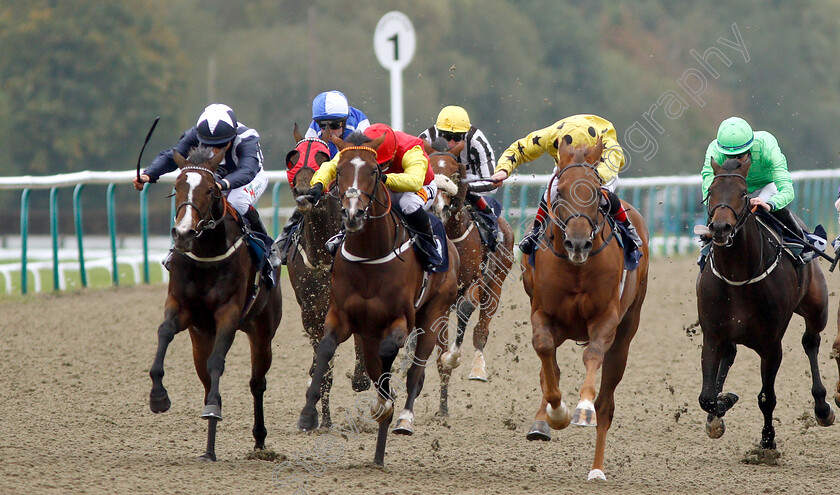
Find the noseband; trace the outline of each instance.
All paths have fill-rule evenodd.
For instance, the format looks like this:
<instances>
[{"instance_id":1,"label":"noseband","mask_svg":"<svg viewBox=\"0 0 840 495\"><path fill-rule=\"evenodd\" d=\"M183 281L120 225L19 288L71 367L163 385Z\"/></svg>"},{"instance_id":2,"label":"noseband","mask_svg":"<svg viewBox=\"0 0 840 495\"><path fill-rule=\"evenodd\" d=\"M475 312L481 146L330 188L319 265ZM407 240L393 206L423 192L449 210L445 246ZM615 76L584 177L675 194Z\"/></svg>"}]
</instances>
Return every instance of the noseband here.
<instances>
[{"instance_id":1,"label":"noseband","mask_svg":"<svg viewBox=\"0 0 840 495\"><path fill-rule=\"evenodd\" d=\"M569 221L578 218L583 218L589 222L591 231L588 240L592 241L601 230L606 220L606 216L600 214L600 207L598 210L599 212L596 217L601 215L601 221L596 223L590 216L573 209L571 209L572 212L564 221L550 213L555 209L556 205L552 203L549 209L549 214L553 221L565 236ZM572 168L581 167L585 167L591 170L598 178L596 167L586 163L580 163L578 164L572 164L565 167L557 173L555 173L554 179L559 179L564 172ZM599 196L600 192L596 189L595 194Z\"/></svg>"},{"instance_id":2,"label":"noseband","mask_svg":"<svg viewBox=\"0 0 840 495\"><path fill-rule=\"evenodd\" d=\"M389 214L391 208L390 195L387 195L388 200L388 204L381 203L376 197L379 187L382 182L381 179L383 172L377 163L374 188L372 193L368 193L355 187L350 187L342 193L336 181L336 188L338 191L338 196L339 202L343 202L344 198L352 199L361 197L363 195L367 197L368 201L363 210L365 220L381 218ZM367 151L373 153L375 161L377 151L372 148L365 146L349 146L340 151L355 150ZM370 215L370 209L374 202L386 207L386 211L380 215Z\"/></svg>"},{"instance_id":3,"label":"noseband","mask_svg":"<svg viewBox=\"0 0 840 495\"><path fill-rule=\"evenodd\" d=\"M745 224L750 212L748 194L745 192L743 196L744 200L744 205L741 212L736 211L729 203L719 203L712 207L707 207L707 213L710 224L715 211L719 208L726 208L730 210L736 218L736 222L726 241L725 247L731 246L735 236ZM744 181L746 186L746 178L739 174L727 173L721 174L715 176L712 182L722 177L736 177ZM710 198L708 193L704 201Z\"/></svg>"},{"instance_id":4,"label":"noseband","mask_svg":"<svg viewBox=\"0 0 840 495\"><path fill-rule=\"evenodd\" d=\"M212 204L208 207L207 211L202 214L201 210L193 201L184 201L177 206L175 214L176 219L181 209L185 207L192 207L201 218L193 229L197 232L196 238L200 237L204 231L213 229L222 221L227 209L223 209L222 218L216 219L212 218ZM191 170L208 173L212 177L216 176L210 169L196 165L192 165L181 168L182 173ZM223 195L214 193L213 196L214 201L223 198Z\"/></svg>"}]
</instances>

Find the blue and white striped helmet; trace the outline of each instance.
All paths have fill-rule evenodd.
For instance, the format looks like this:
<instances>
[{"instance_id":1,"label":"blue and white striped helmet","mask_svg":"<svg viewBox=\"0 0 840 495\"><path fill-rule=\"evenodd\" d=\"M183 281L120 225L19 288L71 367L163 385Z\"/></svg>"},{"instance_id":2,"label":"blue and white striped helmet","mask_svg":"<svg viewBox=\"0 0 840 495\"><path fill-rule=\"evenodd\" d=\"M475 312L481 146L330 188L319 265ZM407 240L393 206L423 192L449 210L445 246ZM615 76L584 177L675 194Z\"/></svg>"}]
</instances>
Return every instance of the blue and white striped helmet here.
<instances>
[{"instance_id":1,"label":"blue and white striped helmet","mask_svg":"<svg viewBox=\"0 0 840 495\"><path fill-rule=\"evenodd\" d=\"M312 120L316 121L346 119L349 114L349 104L344 94L339 91L334 90L321 93L314 98L312 106Z\"/></svg>"}]
</instances>

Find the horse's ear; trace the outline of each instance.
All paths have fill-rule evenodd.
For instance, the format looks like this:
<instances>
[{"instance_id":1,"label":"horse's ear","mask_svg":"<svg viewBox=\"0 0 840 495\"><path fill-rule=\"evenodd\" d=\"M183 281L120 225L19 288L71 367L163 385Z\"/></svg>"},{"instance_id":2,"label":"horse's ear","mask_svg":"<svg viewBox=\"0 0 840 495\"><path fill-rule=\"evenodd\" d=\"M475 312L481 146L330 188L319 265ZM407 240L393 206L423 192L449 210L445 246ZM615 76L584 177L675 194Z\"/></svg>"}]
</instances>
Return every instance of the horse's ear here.
<instances>
[{"instance_id":1,"label":"horse's ear","mask_svg":"<svg viewBox=\"0 0 840 495\"><path fill-rule=\"evenodd\" d=\"M588 148L585 157L585 162L589 164L596 164L601 158L604 148L603 137L599 135L596 142L595 146Z\"/></svg>"},{"instance_id":2,"label":"horse's ear","mask_svg":"<svg viewBox=\"0 0 840 495\"><path fill-rule=\"evenodd\" d=\"M300 134L298 125L295 121L293 131L293 136L295 140L295 143L299 143L303 138L304 137Z\"/></svg>"},{"instance_id":3,"label":"horse's ear","mask_svg":"<svg viewBox=\"0 0 840 495\"><path fill-rule=\"evenodd\" d=\"M435 151L431 144L427 139L423 138L422 140L423 142L423 146L424 150L427 154L431 154L435 152Z\"/></svg>"},{"instance_id":4,"label":"horse's ear","mask_svg":"<svg viewBox=\"0 0 840 495\"><path fill-rule=\"evenodd\" d=\"M173 158L178 168L183 168L188 163L186 159L177 151L173 150Z\"/></svg>"},{"instance_id":5,"label":"horse's ear","mask_svg":"<svg viewBox=\"0 0 840 495\"><path fill-rule=\"evenodd\" d=\"M330 135L329 140L336 146L339 151L349 146L351 144L336 136L335 136Z\"/></svg>"},{"instance_id":6,"label":"horse's ear","mask_svg":"<svg viewBox=\"0 0 840 495\"><path fill-rule=\"evenodd\" d=\"M387 136L384 132L381 136L371 141L372 142L365 143L365 145L370 147L376 150L378 150L378 149L384 141L386 137Z\"/></svg>"},{"instance_id":7,"label":"horse's ear","mask_svg":"<svg viewBox=\"0 0 840 495\"><path fill-rule=\"evenodd\" d=\"M712 156L711 160L711 164L714 174L717 175L722 172L722 168L720 166Z\"/></svg>"},{"instance_id":8,"label":"horse's ear","mask_svg":"<svg viewBox=\"0 0 840 495\"><path fill-rule=\"evenodd\" d=\"M220 163L225 157L226 153L233 142L229 142L228 144L211 158L208 163L208 168L215 173Z\"/></svg>"},{"instance_id":9,"label":"horse's ear","mask_svg":"<svg viewBox=\"0 0 840 495\"><path fill-rule=\"evenodd\" d=\"M460 156L460 154L464 148L466 144L466 142L462 140L461 142L460 142L455 146L450 149L448 151L456 156Z\"/></svg>"}]
</instances>

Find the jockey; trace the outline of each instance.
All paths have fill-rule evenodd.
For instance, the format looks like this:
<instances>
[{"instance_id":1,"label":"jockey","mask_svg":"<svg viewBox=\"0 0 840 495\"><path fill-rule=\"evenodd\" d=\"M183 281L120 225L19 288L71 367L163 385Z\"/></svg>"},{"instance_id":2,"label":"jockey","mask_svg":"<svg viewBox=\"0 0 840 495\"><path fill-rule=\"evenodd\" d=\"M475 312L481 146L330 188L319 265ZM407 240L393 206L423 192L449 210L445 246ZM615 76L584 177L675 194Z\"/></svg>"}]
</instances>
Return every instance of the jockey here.
<instances>
[{"instance_id":1,"label":"jockey","mask_svg":"<svg viewBox=\"0 0 840 495\"><path fill-rule=\"evenodd\" d=\"M305 135L308 138L319 138L328 143L330 158L334 157L338 151L336 147L331 141L329 135L324 136L324 130L329 129L331 135L344 139L355 131L363 132L371 124L363 112L349 105L346 96L339 91L333 90L331 91L323 92L316 96L312 104L312 121Z\"/></svg>"},{"instance_id":2,"label":"jockey","mask_svg":"<svg viewBox=\"0 0 840 495\"><path fill-rule=\"evenodd\" d=\"M424 270L428 271L442 263L441 248L436 245L427 211L432 205L437 192L437 187L434 181L434 173L431 167L421 139L400 131L395 131L386 124L373 124L364 131L364 135L372 140L385 135L385 139L377 150L377 162L383 173L381 177L390 193L392 202L400 211L408 224L409 229L416 233L422 249L427 255L426 260L421 260ZM337 166L341 153L331 160L323 163L311 180L312 187L306 194L314 205L319 200L324 191L335 178ZM343 229L327 242L327 249L334 255L345 234Z\"/></svg>"},{"instance_id":3,"label":"jockey","mask_svg":"<svg viewBox=\"0 0 840 495\"><path fill-rule=\"evenodd\" d=\"M263 159L257 131L238 122L233 110L226 105L216 103L206 107L198 119L195 126L185 131L174 148L161 151L147 168L134 181L134 185L137 190L142 190L145 183L155 183L162 175L176 170L177 166L173 158L175 151L185 157L189 154L190 149L200 145L212 148L215 153L225 152L225 157L221 162L216 174L218 187L227 196L227 200L236 211L248 221L252 230L267 235L267 232L254 205L266 189L268 181L263 165ZM275 268L280 261L273 256L269 260ZM163 262L166 267L171 254L171 250Z\"/></svg>"},{"instance_id":4,"label":"jockey","mask_svg":"<svg viewBox=\"0 0 840 495\"><path fill-rule=\"evenodd\" d=\"M352 133L357 131L362 132L371 125L364 112L350 106L344 94L336 90L319 93L314 99L312 105L312 121L304 137L309 138L322 139L327 145L330 158L334 158L338 151L336 146L331 141L332 136L344 139ZM303 215L296 209L288 219L274 245L281 253L281 261L285 265L285 246L291 234L303 219ZM329 131L327 135L323 135L325 130Z\"/></svg>"},{"instance_id":5,"label":"jockey","mask_svg":"<svg viewBox=\"0 0 840 495\"><path fill-rule=\"evenodd\" d=\"M750 204L768 211L798 238L802 239L804 235L802 228L787 206L792 202L795 196L793 184L785 156L782 152L775 137L767 131L753 131L751 127L744 119L732 116L720 124L716 138L709 143L705 155L704 165L701 172L703 199L707 198L709 188L714 178L714 172L711 162L713 158L719 165L729 158L740 158L749 153L751 162L746 179L748 193L751 195ZM802 256L804 261L808 261L814 257L816 253L808 249ZM711 238L700 237L704 244L711 243ZM701 264L705 257L701 251Z\"/></svg>"},{"instance_id":6,"label":"jockey","mask_svg":"<svg viewBox=\"0 0 840 495\"><path fill-rule=\"evenodd\" d=\"M596 145L598 134L602 136L604 147L601 159L596 168L602 183L601 189L604 196L603 201L608 203L610 216L625 226L631 239L637 248L642 246L642 242L615 192L619 172L624 168L625 158L623 150L617 141L615 128L612 123L596 115L574 115L561 120L545 128L534 131L512 144L502 155L491 178L496 182L496 187L501 186L503 180L507 179L512 171L522 164L536 159L545 153L556 154L558 140L567 135L572 138L572 145ZM548 204L555 199L556 190L549 189L541 199L531 232L524 237L518 246L524 254L531 254L534 250L544 227Z\"/></svg>"},{"instance_id":7,"label":"jockey","mask_svg":"<svg viewBox=\"0 0 840 495\"><path fill-rule=\"evenodd\" d=\"M495 190L476 192L471 189L480 186L487 186L495 163L494 152L483 132L476 127L472 126L468 114L465 109L459 106L446 106L439 113L435 125L422 132L419 137L432 144L439 136L446 140L450 149L463 140L466 142L457 160L466 165L466 180L469 184L466 199L474 211L478 212L476 219L485 230L490 233L491 240L487 243L491 250L495 250L495 245L498 234L498 222L496 213L501 212L501 206L493 196Z\"/></svg>"}]
</instances>

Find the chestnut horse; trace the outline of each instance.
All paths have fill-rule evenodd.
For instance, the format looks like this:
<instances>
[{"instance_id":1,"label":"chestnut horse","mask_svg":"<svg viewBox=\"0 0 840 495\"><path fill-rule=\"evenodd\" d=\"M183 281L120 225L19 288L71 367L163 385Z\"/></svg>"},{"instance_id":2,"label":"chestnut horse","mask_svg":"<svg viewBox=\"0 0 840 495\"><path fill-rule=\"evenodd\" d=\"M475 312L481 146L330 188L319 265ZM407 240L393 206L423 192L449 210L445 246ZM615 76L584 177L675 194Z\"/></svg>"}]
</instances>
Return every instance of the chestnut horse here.
<instances>
[{"instance_id":1,"label":"chestnut horse","mask_svg":"<svg viewBox=\"0 0 840 495\"><path fill-rule=\"evenodd\" d=\"M316 404L320 397L320 383L338 345L353 335L361 336L366 370L377 392L377 401L371 406L371 415L379 424L374 464L383 465L388 428L393 416L394 395L391 386L391 367L406 339L415 327L420 329L413 361L407 373L407 401L393 432L410 436L413 432L413 404L423 385L426 363L438 340L441 322L446 322L449 308L454 303L457 291L458 253L449 241L450 268L446 272L429 274L425 285L423 270L414 253L408 233L392 209L390 193L381 181L382 171L376 162L376 150L384 139L384 135L372 141L360 132L348 137L349 143L335 141L341 151L337 166L336 185L341 204L341 215L347 234L333 265L330 303L324 325L325 336L318 346L315 369L298 422L299 429L312 430L318 426ZM301 209L308 207L308 197L299 198Z\"/></svg>"},{"instance_id":2,"label":"chestnut horse","mask_svg":"<svg viewBox=\"0 0 840 495\"><path fill-rule=\"evenodd\" d=\"M526 439L550 441L550 428L563 429L571 423L583 426L597 426L594 461L588 479L606 479L603 471L606 439L614 414L614 390L623 377L630 343L638 328L641 308L646 294L648 269L648 238L647 227L641 215L626 202L621 202L644 243L638 268L625 272L622 248L599 205L602 196L600 178L595 167L602 155L603 145L600 136L595 147L571 146L569 136L559 140L554 182L557 196L550 208L551 223L546 233L546 238L535 253L533 267L525 259L523 281L531 302L532 344L541 361L540 381L543 399ZM560 393L556 350L566 339L585 344L582 358L587 372L579 394L581 398L572 417ZM596 399L595 378L601 367L601 385Z\"/></svg>"},{"instance_id":3,"label":"chestnut horse","mask_svg":"<svg viewBox=\"0 0 840 495\"><path fill-rule=\"evenodd\" d=\"M721 391L736 354L736 343L754 349L761 359L762 387L757 400L764 417L760 448L776 449L772 412L776 404L774 384L782 358L782 338L794 312L805 319L806 329L802 337L802 345L809 359L816 418L819 425L828 426L834 422L834 411L826 401L826 390L821 381L818 363L820 332L826 327L828 315L828 293L824 276L815 259L803 265L795 265L791 258L783 253L779 238L762 226L750 209L746 179L751 163L750 154L741 159L729 158L721 166L711 161L715 176L708 190L707 206L713 245L705 266L698 278L696 287L699 321L704 335L701 360L703 381L699 402L702 409L708 413L706 432L712 438L719 438L725 431L723 416L739 398L734 394Z\"/></svg>"},{"instance_id":4,"label":"chestnut horse","mask_svg":"<svg viewBox=\"0 0 840 495\"><path fill-rule=\"evenodd\" d=\"M474 310L479 306L479 319L473 331L473 344L476 351L468 379L487 382L487 374L485 366L484 349L489 333L489 324L498 308L502 286L514 260L513 249L513 231L505 218L499 218L499 228L504 238L492 253L482 242L466 203L467 186L465 165L457 159L465 144L464 140L449 151L445 149L446 143L440 140L426 147L438 186L438 194L434 203L434 212L444 223L447 235L457 248L460 260L458 299L455 306L457 321L456 334L438 360L438 367L441 378L441 395L439 415L447 415L448 384L451 370L460 364L461 349L467 324Z\"/></svg>"},{"instance_id":5,"label":"chestnut horse","mask_svg":"<svg viewBox=\"0 0 840 495\"><path fill-rule=\"evenodd\" d=\"M205 405L201 417L208 420L206 453L199 459L215 461L215 438L217 421L221 421L220 379L225 367L225 357L233 342L236 330L241 329L249 338L251 354L251 372L250 386L254 401L254 450L265 448L266 429L264 423L263 398L266 387L266 374L272 362L271 342L282 317L282 298L279 284L271 288L262 280L251 257L238 216L217 186L214 174L224 156L224 151L212 156L211 148L199 147L191 151L188 162L176 152L174 158L181 171L175 183L176 218L172 232L174 251L170 266L170 277L163 321L158 329L158 347L150 373L152 384L150 395L150 409L156 413L168 411L171 403L163 383L165 355L169 344L177 333L188 329L192 344L195 369L205 389Z\"/></svg>"},{"instance_id":6,"label":"chestnut horse","mask_svg":"<svg viewBox=\"0 0 840 495\"><path fill-rule=\"evenodd\" d=\"M333 259L324 246L326 241L338 231L340 225L338 200L331 195L325 195L319 203L303 213L303 219L299 229L299 241L293 242L287 257L287 267L291 284L301 311L301 317L305 332L313 348L313 361L309 371L310 378L315 364L315 351L324 334L323 325L329 303L330 285L330 272ZM286 156L287 169L294 171L290 185L295 197L302 195L309 187L310 180L323 162L329 159L329 152L325 142L315 138L304 139L295 123L293 134L297 144ZM333 367L331 363L326 372L322 385L322 427L326 428L332 425L329 403L330 392L333 382ZM364 371L360 341L356 338L356 364L352 384L354 391L366 391L371 385Z\"/></svg>"}]
</instances>

